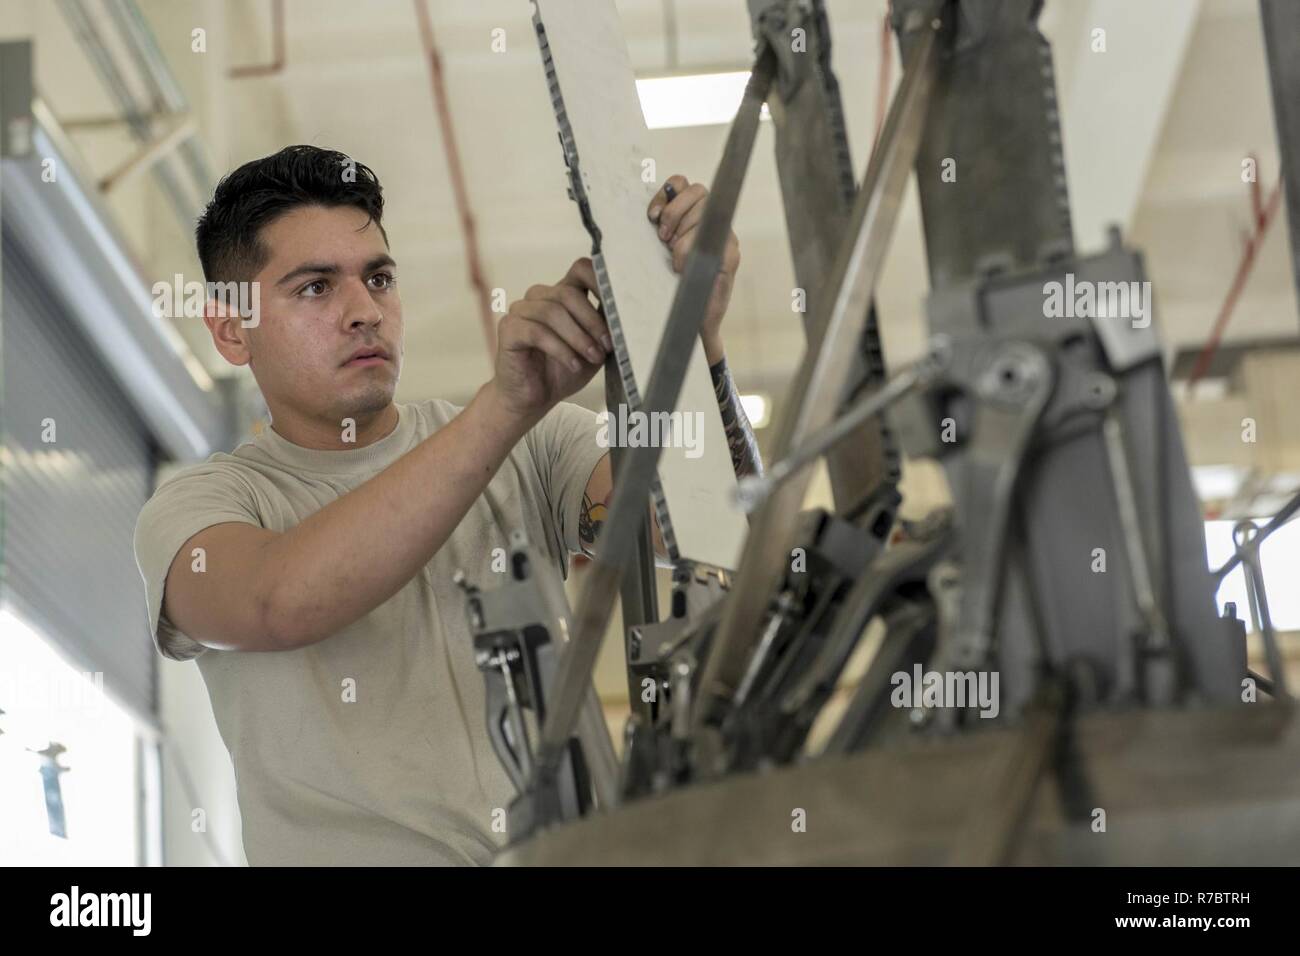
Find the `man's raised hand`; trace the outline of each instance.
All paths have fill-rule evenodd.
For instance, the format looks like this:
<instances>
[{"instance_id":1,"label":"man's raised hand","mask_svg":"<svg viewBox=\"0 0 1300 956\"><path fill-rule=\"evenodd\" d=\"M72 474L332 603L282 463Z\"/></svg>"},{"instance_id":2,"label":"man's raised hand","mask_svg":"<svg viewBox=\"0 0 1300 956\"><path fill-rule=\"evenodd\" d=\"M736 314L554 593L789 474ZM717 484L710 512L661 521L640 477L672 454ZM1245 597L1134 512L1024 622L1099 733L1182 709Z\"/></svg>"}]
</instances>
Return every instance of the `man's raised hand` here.
<instances>
[{"instance_id":1,"label":"man's raised hand","mask_svg":"<svg viewBox=\"0 0 1300 956\"><path fill-rule=\"evenodd\" d=\"M498 326L498 345L494 382L509 407L522 414L539 416L586 385L602 366L612 345L605 318L588 297L588 293L598 296L595 272L590 257L576 260L562 279L554 285L533 285L521 300L513 302Z\"/></svg>"}]
</instances>

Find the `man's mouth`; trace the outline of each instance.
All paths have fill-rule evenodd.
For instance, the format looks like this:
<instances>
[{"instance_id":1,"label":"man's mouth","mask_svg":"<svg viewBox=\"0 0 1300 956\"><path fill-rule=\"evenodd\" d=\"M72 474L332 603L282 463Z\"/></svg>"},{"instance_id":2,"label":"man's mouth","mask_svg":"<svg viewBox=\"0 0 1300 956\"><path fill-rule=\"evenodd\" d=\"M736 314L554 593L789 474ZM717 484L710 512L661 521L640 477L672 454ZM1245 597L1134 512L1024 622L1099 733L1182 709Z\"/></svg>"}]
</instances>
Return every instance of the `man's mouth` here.
<instances>
[{"instance_id":1,"label":"man's mouth","mask_svg":"<svg viewBox=\"0 0 1300 956\"><path fill-rule=\"evenodd\" d=\"M359 349L344 363L344 367L359 367L383 364L389 360L388 353L381 347Z\"/></svg>"}]
</instances>

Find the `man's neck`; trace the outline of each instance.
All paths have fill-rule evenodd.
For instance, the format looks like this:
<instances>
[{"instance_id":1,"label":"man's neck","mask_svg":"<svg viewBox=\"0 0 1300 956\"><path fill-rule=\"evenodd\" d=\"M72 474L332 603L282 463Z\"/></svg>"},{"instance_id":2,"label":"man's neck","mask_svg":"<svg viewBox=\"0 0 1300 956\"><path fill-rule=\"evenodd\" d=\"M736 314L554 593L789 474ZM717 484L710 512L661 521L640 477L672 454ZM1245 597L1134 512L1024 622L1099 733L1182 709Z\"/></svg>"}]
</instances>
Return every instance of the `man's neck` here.
<instances>
[{"instance_id":1,"label":"man's neck","mask_svg":"<svg viewBox=\"0 0 1300 956\"><path fill-rule=\"evenodd\" d=\"M300 418L286 412L274 413L271 428L283 438L293 444L307 449L346 451L365 447L387 437L397 427L399 415L396 405L391 402L381 410L367 415L355 415L336 422L324 420Z\"/></svg>"}]
</instances>

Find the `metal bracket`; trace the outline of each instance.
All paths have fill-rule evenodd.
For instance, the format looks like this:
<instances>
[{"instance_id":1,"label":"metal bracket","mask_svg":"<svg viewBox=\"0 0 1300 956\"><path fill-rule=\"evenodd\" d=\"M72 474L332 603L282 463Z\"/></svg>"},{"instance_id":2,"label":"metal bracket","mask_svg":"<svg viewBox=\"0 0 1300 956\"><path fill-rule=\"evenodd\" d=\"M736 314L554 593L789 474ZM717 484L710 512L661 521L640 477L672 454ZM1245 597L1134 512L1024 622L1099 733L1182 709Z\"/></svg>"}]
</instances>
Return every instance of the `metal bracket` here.
<instances>
[{"instance_id":1,"label":"metal bracket","mask_svg":"<svg viewBox=\"0 0 1300 956\"><path fill-rule=\"evenodd\" d=\"M528 724L530 714L536 729L542 726L548 714L548 693L568 646L571 627L568 603L557 575L546 573L547 564L530 546L523 532L513 532L510 537L507 582L486 592L468 582L462 571L453 578L463 591L477 662L487 681L487 721L490 739L505 769L521 795L510 811L510 833L520 835L551 821L552 812L562 820L578 816L590 806L592 795L602 807L617 805L617 760L594 688L588 684L574 738L566 742L560 765L547 780L546 793L537 793L537 758Z\"/></svg>"}]
</instances>

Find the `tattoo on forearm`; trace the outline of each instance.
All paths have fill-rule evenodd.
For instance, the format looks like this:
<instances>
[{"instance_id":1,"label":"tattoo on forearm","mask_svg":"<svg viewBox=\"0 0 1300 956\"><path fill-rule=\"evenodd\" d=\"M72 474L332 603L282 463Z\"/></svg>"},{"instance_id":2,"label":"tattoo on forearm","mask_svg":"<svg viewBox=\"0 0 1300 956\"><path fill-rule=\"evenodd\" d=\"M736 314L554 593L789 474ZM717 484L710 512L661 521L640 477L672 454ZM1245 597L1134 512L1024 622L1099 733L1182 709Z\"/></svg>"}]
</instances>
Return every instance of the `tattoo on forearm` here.
<instances>
[{"instance_id":1,"label":"tattoo on forearm","mask_svg":"<svg viewBox=\"0 0 1300 956\"><path fill-rule=\"evenodd\" d=\"M593 554L594 544L607 518L607 502L596 502L588 495L584 494L579 519L579 541L583 551L590 556Z\"/></svg>"},{"instance_id":2,"label":"tattoo on forearm","mask_svg":"<svg viewBox=\"0 0 1300 956\"><path fill-rule=\"evenodd\" d=\"M763 466L754 432L743 408L731 374L724 358L710 368L715 394L721 414L733 466L736 476L759 475L763 474Z\"/></svg>"}]
</instances>

